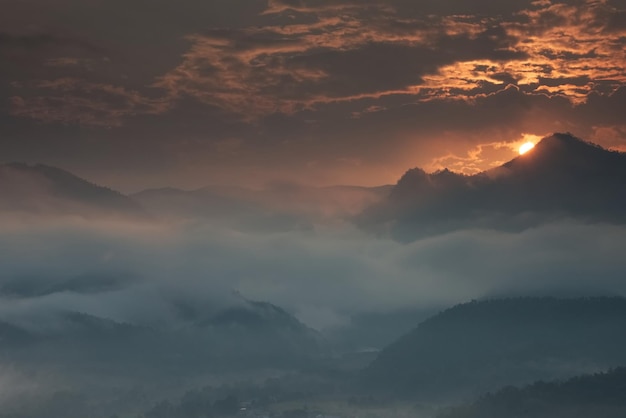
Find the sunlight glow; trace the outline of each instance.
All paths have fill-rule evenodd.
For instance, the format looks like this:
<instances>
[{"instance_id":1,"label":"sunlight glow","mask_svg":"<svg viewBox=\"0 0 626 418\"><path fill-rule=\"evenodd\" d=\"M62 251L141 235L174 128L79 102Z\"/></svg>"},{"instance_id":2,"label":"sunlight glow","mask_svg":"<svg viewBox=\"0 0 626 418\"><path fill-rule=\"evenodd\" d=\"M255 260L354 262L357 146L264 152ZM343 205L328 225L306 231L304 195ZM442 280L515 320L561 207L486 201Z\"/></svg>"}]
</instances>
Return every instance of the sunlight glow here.
<instances>
[{"instance_id":1,"label":"sunlight glow","mask_svg":"<svg viewBox=\"0 0 626 418\"><path fill-rule=\"evenodd\" d=\"M527 142L520 146L519 150L519 154L522 155L526 153L535 147L535 144L532 142Z\"/></svg>"}]
</instances>

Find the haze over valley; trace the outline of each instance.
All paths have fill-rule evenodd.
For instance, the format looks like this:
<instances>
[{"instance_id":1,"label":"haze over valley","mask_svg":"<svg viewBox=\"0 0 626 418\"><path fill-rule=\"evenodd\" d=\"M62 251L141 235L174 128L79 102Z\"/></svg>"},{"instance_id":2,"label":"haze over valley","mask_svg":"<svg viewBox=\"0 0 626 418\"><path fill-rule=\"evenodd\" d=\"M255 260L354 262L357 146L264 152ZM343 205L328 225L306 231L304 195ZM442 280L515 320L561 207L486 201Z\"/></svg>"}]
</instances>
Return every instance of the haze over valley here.
<instances>
[{"instance_id":1,"label":"haze over valley","mask_svg":"<svg viewBox=\"0 0 626 418\"><path fill-rule=\"evenodd\" d=\"M50 166L13 163L0 166L2 194L1 315L2 361L6 380L3 397L11 416L68 416L68 411L49 412L58 396L66 396L67 406L90 416L108 416L103 412L152 416L206 416L174 412L176 397L212 384L199 395L212 415L233 413L219 410L219 400L267 397L261 409L277 416L292 416L280 409L293 402L349 413L367 408L369 398L380 412L411 399L429 407L422 411L411 407L403 413L434 415L439 407L465 401L501 387L607 371L625 364L626 341L620 337L626 311L623 248L626 238L623 212L626 181L626 157L563 133L542 139L533 150L491 171L468 177L443 170L429 175L418 168L408 170L395 185L375 187L315 187L280 183L264 189L211 187L195 190L157 189L126 195ZM153 412L163 398L172 400L170 412ZM36 407L26 408L22 402L37 398Z\"/></svg>"},{"instance_id":2,"label":"haze over valley","mask_svg":"<svg viewBox=\"0 0 626 418\"><path fill-rule=\"evenodd\" d=\"M0 0L0 418L605 418L626 417L626 256L626 4L624 0L437 0Z\"/></svg>"}]
</instances>

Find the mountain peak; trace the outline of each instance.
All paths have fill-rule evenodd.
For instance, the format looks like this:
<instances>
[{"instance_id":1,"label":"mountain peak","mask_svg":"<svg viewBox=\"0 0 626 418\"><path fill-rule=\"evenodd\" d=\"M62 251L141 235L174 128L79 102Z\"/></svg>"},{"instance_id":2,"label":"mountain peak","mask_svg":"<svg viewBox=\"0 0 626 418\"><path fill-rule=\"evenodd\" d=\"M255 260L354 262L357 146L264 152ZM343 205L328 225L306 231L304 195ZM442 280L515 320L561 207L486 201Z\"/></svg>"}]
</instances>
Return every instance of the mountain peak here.
<instances>
[{"instance_id":1,"label":"mountain peak","mask_svg":"<svg viewBox=\"0 0 626 418\"><path fill-rule=\"evenodd\" d=\"M138 204L126 196L114 190L94 184L71 173L62 169L42 164L30 164L19 162L0 164L0 193L4 198L0 203L0 211L9 212L26 213L57 214L95 216L105 215L143 217L147 214Z\"/></svg>"},{"instance_id":2,"label":"mountain peak","mask_svg":"<svg viewBox=\"0 0 626 418\"><path fill-rule=\"evenodd\" d=\"M542 139L535 148L541 150L543 149L548 150L553 149L575 151L583 151L587 152L590 150L610 152L599 145L593 143L576 137L570 133L555 133Z\"/></svg>"},{"instance_id":3,"label":"mountain peak","mask_svg":"<svg viewBox=\"0 0 626 418\"><path fill-rule=\"evenodd\" d=\"M556 133L543 139L530 151L512 160L500 167L495 169L496 172L503 168L511 170L517 170L533 172L537 174L549 176L556 175L562 176L573 175L580 175L594 173L600 173L620 165L623 161L626 154L606 149L596 144L578 138L569 133Z\"/></svg>"},{"instance_id":4,"label":"mountain peak","mask_svg":"<svg viewBox=\"0 0 626 418\"><path fill-rule=\"evenodd\" d=\"M562 143L575 144L586 144L596 146L598 146L575 136L569 132L562 133L560 132L556 132L551 135L543 138L540 142L553 142L557 141Z\"/></svg>"},{"instance_id":5,"label":"mountain peak","mask_svg":"<svg viewBox=\"0 0 626 418\"><path fill-rule=\"evenodd\" d=\"M403 241L464 226L475 228L481 227L519 230L562 216L598 221L624 223L626 219L623 208L626 203L626 154L608 150L567 133L557 133L543 139L533 149L501 166L473 176L465 176L446 171L429 174L420 169L409 170L398 182L387 200L364 214L365 222L375 226L392 225L392 236Z\"/></svg>"}]
</instances>

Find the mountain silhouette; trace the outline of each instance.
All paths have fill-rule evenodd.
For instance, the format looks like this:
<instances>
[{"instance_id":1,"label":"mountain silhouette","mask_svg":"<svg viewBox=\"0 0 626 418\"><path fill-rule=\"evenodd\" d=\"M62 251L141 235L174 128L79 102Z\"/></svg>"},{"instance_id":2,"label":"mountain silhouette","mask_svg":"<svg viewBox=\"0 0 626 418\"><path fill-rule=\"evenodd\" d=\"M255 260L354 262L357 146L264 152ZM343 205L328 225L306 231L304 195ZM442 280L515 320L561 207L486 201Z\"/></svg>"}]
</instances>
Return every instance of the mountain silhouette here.
<instances>
[{"instance_id":1,"label":"mountain silhouette","mask_svg":"<svg viewBox=\"0 0 626 418\"><path fill-rule=\"evenodd\" d=\"M437 398L476 395L508 385L529 383L537 380L570 377L578 374L603 370L626 364L626 336L623 332L626 326L626 299L599 297L578 299L526 298L483 301L458 305L424 321L414 330L383 350L378 357L363 373L364 381L371 386L386 391L420 397Z\"/></svg>"},{"instance_id":2,"label":"mountain silhouette","mask_svg":"<svg viewBox=\"0 0 626 418\"><path fill-rule=\"evenodd\" d=\"M39 164L31 165L20 163L0 164L0 212L26 213L46 215L75 215L89 217L114 216L135 217L143 217L147 214L138 204L128 197L108 188L96 185L59 168Z\"/></svg>"},{"instance_id":3,"label":"mountain silhouette","mask_svg":"<svg viewBox=\"0 0 626 418\"><path fill-rule=\"evenodd\" d=\"M607 150L567 134L556 134L542 140L533 150L485 174L491 180L491 187L510 198L515 198L508 205L525 210L554 210L591 216L600 214L608 220L623 219L623 206L626 201L626 154Z\"/></svg>"},{"instance_id":4,"label":"mountain silhouette","mask_svg":"<svg viewBox=\"0 0 626 418\"><path fill-rule=\"evenodd\" d=\"M487 228L520 230L548 221L571 218L592 222L625 223L626 216L626 154L607 150L568 134L555 134L545 138L532 150L497 168L471 176L456 174L446 170L430 174L418 168L409 170L398 182L386 200L367 209L358 219L359 224L367 228L387 228L396 239L409 241L419 237L464 228Z\"/></svg>"}]
</instances>

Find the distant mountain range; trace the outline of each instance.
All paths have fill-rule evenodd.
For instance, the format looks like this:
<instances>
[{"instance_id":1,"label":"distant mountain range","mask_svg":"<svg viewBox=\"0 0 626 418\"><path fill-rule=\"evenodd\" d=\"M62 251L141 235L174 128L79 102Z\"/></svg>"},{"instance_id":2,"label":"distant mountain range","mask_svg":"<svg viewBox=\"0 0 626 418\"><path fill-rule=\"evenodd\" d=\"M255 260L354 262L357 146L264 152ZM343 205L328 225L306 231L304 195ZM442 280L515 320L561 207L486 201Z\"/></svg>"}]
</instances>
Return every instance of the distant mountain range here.
<instances>
[{"instance_id":1,"label":"distant mountain range","mask_svg":"<svg viewBox=\"0 0 626 418\"><path fill-rule=\"evenodd\" d=\"M302 228L308 228L312 221L332 218L347 219L359 213L365 208L385 198L391 190L391 186L371 187L347 186L313 187L286 183L273 185L261 190L249 189L240 187L212 186L190 191L173 188L150 189L128 196L107 188L92 183L62 169L40 164L9 163L0 165L0 214L55 216L63 215L79 216L91 219L112 217L136 219L212 219L228 225L268 230Z\"/></svg>"},{"instance_id":2,"label":"distant mountain range","mask_svg":"<svg viewBox=\"0 0 626 418\"><path fill-rule=\"evenodd\" d=\"M148 215L141 206L131 199L111 189L93 184L61 169L45 165L29 165L21 163L0 164L0 212L18 214L33 214L45 216L60 215L77 215L91 218L112 217L129 217L133 218L144 217Z\"/></svg>"},{"instance_id":3,"label":"distant mountain range","mask_svg":"<svg viewBox=\"0 0 626 418\"><path fill-rule=\"evenodd\" d=\"M429 399L463 397L476 395L508 385L529 383L537 380L570 377L578 374L605 370L626 364L626 298L598 298L575 299L529 298L495 300L469 303L456 306L426 320L411 332L383 350L376 359L363 373L364 382L372 388L392 393Z\"/></svg>"},{"instance_id":4,"label":"distant mountain range","mask_svg":"<svg viewBox=\"0 0 626 418\"><path fill-rule=\"evenodd\" d=\"M398 182L386 200L367 209L359 218L359 223L366 228L388 230L397 239L408 241L424 236L464 228L490 228L519 230L548 221L571 218L587 221L616 222L626 223L626 154L607 150L567 134L554 134L538 143L534 149L497 168L473 176L465 176L445 170L429 174L418 168L409 170Z\"/></svg>"},{"instance_id":5,"label":"distant mountain range","mask_svg":"<svg viewBox=\"0 0 626 418\"><path fill-rule=\"evenodd\" d=\"M153 189L127 196L107 188L95 185L70 173L54 167L16 163L0 165L0 212L25 213L48 215L69 214L93 218L107 216L206 219L218 220L223 224L246 228L276 230L309 228L312 222L327 219L351 219L367 230L389 233L398 240L409 241L425 236L465 228L520 230L549 221L573 218L588 222L626 223L626 154L607 150L567 134L555 134L544 139L532 150L499 167L476 175L466 176L445 170L429 174L418 168L410 169L394 186L368 187L346 186L312 187L289 184L276 184L263 190L218 186L189 191L171 188Z\"/></svg>"}]
</instances>

